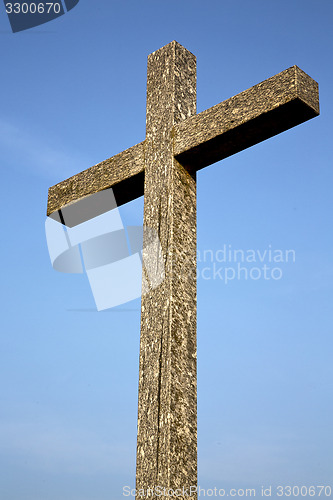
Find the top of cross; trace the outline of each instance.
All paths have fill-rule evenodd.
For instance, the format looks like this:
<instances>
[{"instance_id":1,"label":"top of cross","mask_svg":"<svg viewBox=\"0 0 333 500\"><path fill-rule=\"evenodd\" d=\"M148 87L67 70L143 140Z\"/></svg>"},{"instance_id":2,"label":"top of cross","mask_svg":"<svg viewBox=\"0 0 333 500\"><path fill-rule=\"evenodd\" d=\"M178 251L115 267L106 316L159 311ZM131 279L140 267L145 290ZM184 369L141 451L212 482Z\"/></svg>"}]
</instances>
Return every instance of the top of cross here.
<instances>
[{"instance_id":1,"label":"top of cross","mask_svg":"<svg viewBox=\"0 0 333 500\"><path fill-rule=\"evenodd\" d=\"M174 106L174 120L170 124L170 133L173 138L173 155L193 176L197 170L227 157L314 117L319 114L319 105L318 84L296 65L196 115L195 103L185 116L175 100L170 105ZM65 206L69 206L90 195L109 188L113 189L117 204L121 205L144 194L145 148L144 141L50 188L48 198L47 215L65 221L61 211ZM158 81L150 71L149 61L161 58L161 64L167 62L170 66L167 71L171 82L181 78L181 65L186 65L187 74L194 74L189 84L185 81L178 82L179 88L188 93L193 93L195 102L195 56L174 41L148 56L148 81L153 87L146 92L167 92L168 88L165 82ZM71 218L68 209L65 223L70 226L85 221L84 216ZM153 112L147 99L147 126ZM95 213L91 213L90 217L98 215L105 209L96 206ZM173 100L178 96L173 93Z\"/></svg>"}]
</instances>

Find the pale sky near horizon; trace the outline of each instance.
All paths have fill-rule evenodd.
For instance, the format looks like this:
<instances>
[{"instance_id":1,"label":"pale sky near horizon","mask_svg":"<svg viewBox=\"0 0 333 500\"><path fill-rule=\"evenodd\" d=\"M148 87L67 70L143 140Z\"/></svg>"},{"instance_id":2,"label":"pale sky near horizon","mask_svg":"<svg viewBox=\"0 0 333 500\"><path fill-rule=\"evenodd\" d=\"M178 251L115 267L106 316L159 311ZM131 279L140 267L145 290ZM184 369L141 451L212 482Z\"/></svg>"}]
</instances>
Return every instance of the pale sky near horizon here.
<instances>
[{"instance_id":1,"label":"pale sky near horizon","mask_svg":"<svg viewBox=\"0 0 333 500\"><path fill-rule=\"evenodd\" d=\"M56 273L50 263L44 230L48 187L144 140L147 55L175 39L197 56L197 107L198 113L296 64L320 84L321 116L198 172L198 482L202 488L255 488L259 497L262 486L273 486L273 499L278 485L333 486L332 313L333 280L332 195L332 48L333 5L329 0L296 2L257 0L168 1L118 2L81 0L71 12L38 28L12 34L4 6L0 4L1 76L0 134L2 221L2 307L0 337L0 500L122 500L123 487L135 485L135 465L140 309L140 299L97 313L86 275ZM143 198L119 209L125 226L142 224ZM228 251L239 250L252 261L228 259ZM270 268L266 280L259 272L265 264ZM288 250L294 257L286 261Z\"/></svg>"}]
</instances>

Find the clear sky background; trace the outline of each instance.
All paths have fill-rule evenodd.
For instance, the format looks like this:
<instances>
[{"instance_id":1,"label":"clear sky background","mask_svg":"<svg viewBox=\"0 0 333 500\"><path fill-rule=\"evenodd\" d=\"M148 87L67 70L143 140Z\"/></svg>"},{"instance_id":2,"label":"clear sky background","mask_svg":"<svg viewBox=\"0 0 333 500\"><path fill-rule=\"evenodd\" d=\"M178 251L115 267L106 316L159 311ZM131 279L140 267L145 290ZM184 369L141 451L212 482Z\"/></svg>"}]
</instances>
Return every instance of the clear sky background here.
<instances>
[{"instance_id":1,"label":"clear sky background","mask_svg":"<svg viewBox=\"0 0 333 500\"><path fill-rule=\"evenodd\" d=\"M0 7L1 98L0 115L1 196L2 208L0 372L0 500L121 500L123 485L135 486L135 470L140 300L100 313L94 310L94 301L85 275L59 274L51 268L44 232L48 187L145 139L146 69L147 55L175 39L197 56L198 84L198 113L295 64L320 83L321 116L212 166L198 173L198 250L216 252L222 248L295 251L295 261L265 264L282 269L282 279L235 279L226 284L212 268L237 267L236 263L198 262L198 443L199 485L206 488L257 488L280 485L333 485L332 378L332 180L332 81L332 37L333 5L330 0L227 0L132 1L82 0L70 13L40 27L13 35L2 3ZM142 224L142 198L122 210L124 224ZM248 270L263 263L247 263Z\"/></svg>"}]
</instances>

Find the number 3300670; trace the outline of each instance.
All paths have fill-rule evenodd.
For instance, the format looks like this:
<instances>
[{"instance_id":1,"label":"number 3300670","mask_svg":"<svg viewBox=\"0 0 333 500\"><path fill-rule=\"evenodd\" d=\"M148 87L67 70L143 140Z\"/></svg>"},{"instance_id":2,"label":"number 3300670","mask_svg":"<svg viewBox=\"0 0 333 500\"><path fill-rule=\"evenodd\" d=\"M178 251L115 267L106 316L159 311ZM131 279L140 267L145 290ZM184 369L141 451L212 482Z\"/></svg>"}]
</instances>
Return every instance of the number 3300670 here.
<instances>
[{"instance_id":1,"label":"number 3300670","mask_svg":"<svg viewBox=\"0 0 333 500\"><path fill-rule=\"evenodd\" d=\"M58 14L61 12L61 3L46 2L48 3L21 3L16 3L6 3L6 10L7 14L35 14L37 13L42 14L46 13L47 14L53 13Z\"/></svg>"}]
</instances>

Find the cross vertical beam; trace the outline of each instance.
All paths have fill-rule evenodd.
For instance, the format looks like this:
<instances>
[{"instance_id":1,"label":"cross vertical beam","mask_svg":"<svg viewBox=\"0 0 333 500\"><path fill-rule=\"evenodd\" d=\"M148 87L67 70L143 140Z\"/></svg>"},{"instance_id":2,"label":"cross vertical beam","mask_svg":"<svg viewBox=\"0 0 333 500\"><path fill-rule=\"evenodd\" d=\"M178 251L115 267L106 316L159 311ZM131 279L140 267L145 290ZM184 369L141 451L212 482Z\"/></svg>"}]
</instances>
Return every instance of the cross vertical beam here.
<instances>
[{"instance_id":1,"label":"cross vertical beam","mask_svg":"<svg viewBox=\"0 0 333 500\"><path fill-rule=\"evenodd\" d=\"M197 485L196 322L196 186L195 173L191 176L174 157L174 139L173 126L196 114L196 58L177 42L173 42L149 55L148 64L146 136L145 147L144 226L154 229L157 233L162 247L165 272L163 283L142 297L139 384L137 459L136 489L160 486L175 489Z\"/></svg>"}]
</instances>

